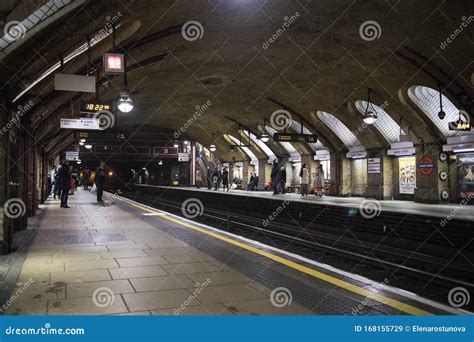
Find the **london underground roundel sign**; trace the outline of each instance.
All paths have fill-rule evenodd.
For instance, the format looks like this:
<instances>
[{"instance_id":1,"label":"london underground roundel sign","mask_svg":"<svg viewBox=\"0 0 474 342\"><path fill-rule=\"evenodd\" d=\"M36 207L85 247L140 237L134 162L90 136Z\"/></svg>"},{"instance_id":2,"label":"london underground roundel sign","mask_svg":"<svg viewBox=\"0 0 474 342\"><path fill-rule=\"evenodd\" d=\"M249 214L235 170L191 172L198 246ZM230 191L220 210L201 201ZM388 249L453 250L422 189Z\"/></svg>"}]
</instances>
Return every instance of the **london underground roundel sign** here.
<instances>
[{"instance_id":1,"label":"london underground roundel sign","mask_svg":"<svg viewBox=\"0 0 474 342\"><path fill-rule=\"evenodd\" d=\"M421 174L426 175L426 176L432 174L434 169L434 164L432 159L428 156L424 156L419 160L418 164L418 168Z\"/></svg>"}]
</instances>

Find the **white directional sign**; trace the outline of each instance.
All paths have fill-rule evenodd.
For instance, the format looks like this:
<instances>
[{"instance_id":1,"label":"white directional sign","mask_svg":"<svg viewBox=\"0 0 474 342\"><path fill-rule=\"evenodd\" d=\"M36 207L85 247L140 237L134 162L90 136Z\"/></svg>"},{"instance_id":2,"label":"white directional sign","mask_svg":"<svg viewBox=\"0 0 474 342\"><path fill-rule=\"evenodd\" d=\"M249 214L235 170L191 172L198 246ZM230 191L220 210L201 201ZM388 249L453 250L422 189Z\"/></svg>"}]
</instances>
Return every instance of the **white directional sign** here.
<instances>
[{"instance_id":1,"label":"white directional sign","mask_svg":"<svg viewBox=\"0 0 474 342\"><path fill-rule=\"evenodd\" d=\"M181 162L188 162L189 160L189 153L178 153L178 161Z\"/></svg>"},{"instance_id":2,"label":"white directional sign","mask_svg":"<svg viewBox=\"0 0 474 342\"><path fill-rule=\"evenodd\" d=\"M61 118L60 121L60 128L71 129L79 129L100 130L100 123L99 119L91 118L74 118L76 119L70 118Z\"/></svg>"},{"instance_id":3,"label":"white directional sign","mask_svg":"<svg viewBox=\"0 0 474 342\"><path fill-rule=\"evenodd\" d=\"M79 159L79 152L77 151L66 151L65 154L65 159L68 161L78 161Z\"/></svg>"}]
</instances>

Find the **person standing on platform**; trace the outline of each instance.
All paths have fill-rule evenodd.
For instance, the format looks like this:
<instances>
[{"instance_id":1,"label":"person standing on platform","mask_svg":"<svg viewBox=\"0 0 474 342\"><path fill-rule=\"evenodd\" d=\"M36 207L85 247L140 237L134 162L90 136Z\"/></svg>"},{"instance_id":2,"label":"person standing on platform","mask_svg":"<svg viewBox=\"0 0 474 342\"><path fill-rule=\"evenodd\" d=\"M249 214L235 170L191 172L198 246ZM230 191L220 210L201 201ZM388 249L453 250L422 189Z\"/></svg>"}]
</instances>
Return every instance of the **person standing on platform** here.
<instances>
[{"instance_id":1,"label":"person standing on platform","mask_svg":"<svg viewBox=\"0 0 474 342\"><path fill-rule=\"evenodd\" d=\"M69 208L68 203L67 204L69 194L71 178L67 161L63 161L60 168L58 172L59 174L59 180L61 195L61 203L60 208Z\"/></svg>"},{"instance_id":2,"label":"person standing on platform","mask_svg":"<svg viewBox=\"0 0 474 342\"><path fill-rule=\"evenodd\" d=\"M105 181L106 174L105 167L105 163L101 161L99 168L96 170L95 175L95 180L97 195L97 202L102 204L103 200L102 198L103 194Z\"/></svg>"},{"instance_id":3,"label":"person standing on platform","mask_svg":"<svg viewBox=\"0 0 474 342\"><path fill-rule=\"evenodd\" d=\"M203 184L202 171L199 169L197 169L196 172L196 187L199 189Z\"/></svg>"},{"instance_id":4,"label":"person standing on platform","mask_svg":"<svg viewBox=\"0 0 474 342\"><path fill-rule=\"evenodd\" d=\"M284 166L282 167L281 168L281 193L284 194L287 192L285 190L286 186L286 179L287 175L286 174L286 170Z\"/></svg>"},{"instance_id":5,"label":"person standing on platform","mask_svg":"<svg viewBox=\"0 0 474 342\"><path fill-rule=\"evenodd\" d=\"M324 171L321 164L317 167L316 171L314 183L315 191L315 195L318 196L322 197L323 195L322 188L323 190L324 178Z\"/></svg>"},{"instance_id":6,"label":"person standing on platform","mask_svg":"<svg viewBox=\"0 0 474 342\"><path fill-rule=\"evenodd\" d=\"M70 195L74 195L75 190L76 186L77 172L73 165L70 165L69 168L71 180L70 178Z\"/></svg>"},{"instance_id":7,"label":"person standing on platform","mask_svg":"<svg viewBox=\"0 0 474 342\"><path fill-rule=\"evenodd\" d=\"M308 196L308 189L310 181L309 171L306 165L307 164L303 164L301 170L300 169L301 185L301 192L302 196Z\"/></svg>"},{"instance_id":8,"label":"person standing on platform","mask_svg":"<svg viewBox=\"0 0 474 342\"><path fill-rule=\"evenodd\" d=\"M212 177L213 179L212 174L213 174L210 168L211 167L207 167L207 184L208 190L211 190L212 188Z\"/></svg>"},{"instance_id":9,"label":"person standing on platform","mask_svg":"<svg viewBox=\"0 0 474 342\"><path fill-rule=\"evenodd\" d=\"M56 199L56 195L60 200L61 196L61 186L59 176L59 171L61 166L59 164L56 169L53 176L54 180L53 197L55 199Z\"/></svg>"},{"instance_id":10,"label":"person standing on platform","mask_svg":"<svg viewBox=\"0 0 474 342\"><path fill-rule=\"evenodd\" d=\"M229 191L229 174L227 168L224 168L222 174L221 178L223 187L224 190Z\"/></svg>"},{"instance_id":11,"label":"person standing on platform","mask_svg":"<svg viewBox=\"0 0 474 342\"><path fill-rule=\"evenodd\" d=\"M273 163L271 173L271 177L273 189L274 190L273 195L279 194L280 193L280 189L281 183L280 185L281 179L280 168L277 160L274 160Z\"/></svg>"},{"instance_id":12,"label":"person standing on platform","mask_svg":"<svg viewBox=\"0 0 474 342\"><path fill-rule=\"evenodd\" d=\"M212 179L214 186L214 190L217 191L219 189L220 185L220 172L219 172L217 167L216 167L213 172L212 175Z\"/></svg>"},{"instance_id":13,"label":"person standing on platform","mask_svg":"<svg viewBox=\"0 0 474 342\"><path fill-rule=\"evenodd\" d=\"M90 171L88 167L86 166L83 172L83 188L84 190L88 190L89 181L90 175Z\"/></svg>"}]
</instances>

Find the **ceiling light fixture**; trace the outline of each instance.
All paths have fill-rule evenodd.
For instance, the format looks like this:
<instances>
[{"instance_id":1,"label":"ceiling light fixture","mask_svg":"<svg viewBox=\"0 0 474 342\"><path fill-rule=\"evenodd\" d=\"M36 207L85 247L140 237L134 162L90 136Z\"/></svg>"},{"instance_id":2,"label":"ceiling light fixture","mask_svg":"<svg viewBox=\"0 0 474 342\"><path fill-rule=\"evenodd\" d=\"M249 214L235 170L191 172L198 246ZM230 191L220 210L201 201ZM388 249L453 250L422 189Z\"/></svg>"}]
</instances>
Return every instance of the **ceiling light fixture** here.
<instances>
[{"instance_id":1,"label":"ceiling light fixture","mask_svg":"<svg viewBox=\"0 0 474 342\"><path fill-rule=\"evenodd\" d=\"M261 133L259 139L263 142L265 143L269 141L269 136L265 131L266 124L266 120L264 117L264 122Z\"/></svg>"},{"instance_id":2,"label":"ceiling light fixture","mask_svg":"<svg viewBox=\"0 0 474 342\"><path fill-rule=\"evenodd\" d=\"M212 138L211 143L209 149L211 152L215 152L216 150L217 149L215 144L214 143L214 138L215 136L213 132L212 134Z\"/></svg>"},{"instance_id":3,"label":"ceiling light fixture","mask_svg":"<svg viewBox=\"0 0 474 342\"><path fill-rule=\"evenodd\" d=\"M176 148L180 147L179 146L179 141L175 140L177 141L174 141L173 147Z\"/></svg>"},{"instance_id":4,"label":"ceiling light fixture","mask_svg":"<svg viewBox=\"0 0 474 342\"><path fill-rule=\"evenodd\" d=\"M79 140L81 141L79 142L85 143L86 141L87 140L83 138Z\"/></svg>"},{"instance_id":5,"label":"ceiling light fixture","mask_svg":"<svg viewBox=\"0 0 474 342\"><path fill-rule=\"evenodd\" d=\"M439 119L442 120L446 117L446 113L443 110L442 93L442 91L441 84L438 84L439 96L440 106L440 110L438 114Z\"/></svg>"},{"instance_id":6,"label":"ceiling light fixture","mask_svg":"<svg viewBox=\"0 0 474 342\"><path fill-rule=\"evenodd\" d=\"M92 145L88 144L87 143L84 147L87 149L91 149L92 147Z\"/></svg>"},{"instance_id":7,"label":"ceiling light fixture","mask_svg":"<svg viewBox=\"0 0 474 342\"><path fill-rule=\"evenodd\" d=\"M126 55L125 53L123 58L124 68L123 78L124 84L124 88L120 95L120 99L119 99L117 107L121 112L126 113L130 112L134 107L134 105L130 95L128 84L127 72L126 67Z\"/></svg>"},{"instance_id":8,"label":"ceiling light fixture","mask_svg":"<svg viewBox=\"0 0 474 342\"><path fill-rule=\"evenodd\" d=\"M86 143L84 142L80 141L79 144L81 146L82 146Z\"/></svg>"},{"instance_id":9,"label":"ceiling light fixture","mask_svg":"<svg viewBox=\"0 0 474 342\"><path fill-rule=\"evenodd\" d=\"M119 101L117 106L118 108L121 112L126 113L130 112L134 107L133 102L128 93L129 92L123 92L121 93Z\"/></svg>"},{"instance_id":10,"label":"ceiling light fixture","mask_svg":"<svg viewBox=\"0 0 474 342\"><path fill-rule=\"evenodd\" d=\"M374 124L377 119L378 119L378 115L371 101L371 94L373 93L373 89L369 88L368 91L368 99L366 108L363 117L364 124L365 123L369 125Z\"/></svg>"},{"instance_id":11,"label":"ceiling light fixture","mask_svg":"<svg viewBox=\"0 0 474 342\"><path fill-rule=\"evenodd\" d=\"M161 160L159 160L158 165L163 165L163 161Z\"/></svg>"}]
</instances>

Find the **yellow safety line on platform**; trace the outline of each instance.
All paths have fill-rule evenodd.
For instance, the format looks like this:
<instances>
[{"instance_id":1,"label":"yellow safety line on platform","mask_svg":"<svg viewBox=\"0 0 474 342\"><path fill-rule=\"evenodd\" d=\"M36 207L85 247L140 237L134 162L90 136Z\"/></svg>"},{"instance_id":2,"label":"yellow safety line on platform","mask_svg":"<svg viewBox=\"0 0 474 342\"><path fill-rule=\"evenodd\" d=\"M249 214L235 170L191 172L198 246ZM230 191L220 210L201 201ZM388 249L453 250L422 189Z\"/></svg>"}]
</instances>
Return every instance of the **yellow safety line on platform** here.
<instances>
[{"instance_id":1,"label":"yellow safety line on platform","mask_svg":"<svg viewBox=\"0 0 474 342\"><path fill-rule=\"evenodd\" d=\"M379 302L409 314L414 315L434 315L429 312L380 294L360 287L335 277L315 270L279 256L270 253L248 245L230 238L208 230L174 218L170 216L160 216L160 218L165 219L197 231L215 238L265 257L312 276L319 279L335 285L344 289ZM120 199L137 208L150 212L156 212L158 211L140 205L121 196Z\"/></svg>"}]
</instances>

